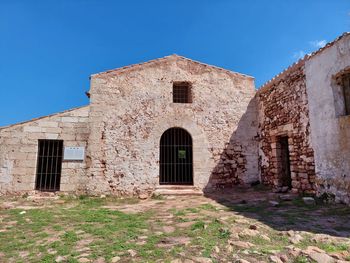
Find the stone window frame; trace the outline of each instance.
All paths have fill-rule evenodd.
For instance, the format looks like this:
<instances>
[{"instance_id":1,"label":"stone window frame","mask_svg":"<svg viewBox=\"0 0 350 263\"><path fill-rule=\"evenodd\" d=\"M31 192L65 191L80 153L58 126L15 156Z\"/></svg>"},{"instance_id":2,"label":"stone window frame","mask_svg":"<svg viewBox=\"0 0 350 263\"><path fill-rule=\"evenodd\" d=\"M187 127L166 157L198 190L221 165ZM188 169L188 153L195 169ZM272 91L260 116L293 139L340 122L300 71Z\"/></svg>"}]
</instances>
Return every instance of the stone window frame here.
<instances>
[{"instance_id":1,"label":"stone window frame","mask_svg":"<svg viewBox=\"0 0 350 263\"><path fill-rule=\"evenodd\" d=\"M274 170L273 168L274 177L273 184L275 188L281 187L281 183L282 183L280 176L279 178L280 170L281 168L279 163L278 162L278 149L277 145L280 137L288 137L288 147L291 157L293 154L293 137L292 124L287 124L285 125L279 126L278 128L270 131L271 145L271 159L273 163L274 161ZM293 187L293 181L296 179L294 175L295 171L295 168L290 159L290 168L292 183L292 189Z\"/></svg>"},{"instance_id":2,"label":"stone window frame","mask_svg":"<svg viewBox=\"0 0 350 263\"><path fill-rule=\"evenodd\" d=\"M350 91L350 67L347 67L331 77L331 86L333 95L334 103L335 116L338 118L342 117L346 117L350 116L350 96L348 93L348 100L345 99L344 82L343 84L344 77L347 77L349 82L348 83L349 93Z\"/></svg>"}]
</instances>

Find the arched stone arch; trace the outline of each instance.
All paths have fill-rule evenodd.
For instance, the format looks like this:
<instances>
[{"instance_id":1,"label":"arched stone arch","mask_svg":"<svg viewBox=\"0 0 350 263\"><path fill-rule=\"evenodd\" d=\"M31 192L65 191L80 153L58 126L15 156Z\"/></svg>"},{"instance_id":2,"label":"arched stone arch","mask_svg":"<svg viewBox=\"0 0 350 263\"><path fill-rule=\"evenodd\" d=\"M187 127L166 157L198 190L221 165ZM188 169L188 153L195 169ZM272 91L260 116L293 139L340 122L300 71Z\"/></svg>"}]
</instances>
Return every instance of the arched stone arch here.
<instances>
[{"instance_id":1,"label":"arched stone arch","mask_svg":"<svg viewBox=\"0 0 350 263\"><path fill-rule=\"evenodd\" d=\"M159 157L160 155L160 140L163 133L167 130L175 127L184 129L191 135L192 141L193 163L193 184L194 186L202 189L208 185L209 180L214 164L211 153L209 151L209 144L204 132L193 120L193 117L191 117L186 114L176 114L174 113L167 116L163 116L159 119L155 123L151 132L150 133L150 137L154 138L158 138L158 141L153 141L155 144L151 148L156 149L155 156L157 156L157 162L159 165L160 161Z\"/></svg>"}]
</instances>

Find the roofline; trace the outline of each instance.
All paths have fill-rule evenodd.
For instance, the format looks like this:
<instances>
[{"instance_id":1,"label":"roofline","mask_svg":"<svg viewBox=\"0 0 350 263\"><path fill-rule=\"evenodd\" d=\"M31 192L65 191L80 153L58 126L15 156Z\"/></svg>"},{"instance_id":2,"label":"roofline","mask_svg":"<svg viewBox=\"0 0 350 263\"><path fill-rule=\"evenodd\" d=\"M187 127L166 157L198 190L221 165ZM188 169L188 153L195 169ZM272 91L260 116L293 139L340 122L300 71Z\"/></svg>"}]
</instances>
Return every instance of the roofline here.
<instances>
[{"instance_id":1,"label":"roofline","mask_svg":"<svg viewBox=\"0 0 350 263\"><path fill-rule=\"evenodd\" d=\"M291 65L278 74L258 88L257 93L258 94L260 94L268 90L269 90L270 87L275 84L282 80L286 75L292 72L298 68L303 67L305 64L306 59L307 61L307 55L304 56L304 57Z\"/></svg>"},{"instance_id":2,"label":"roofline","mask_svg":"<svg viewBox=\"0 0 350 263\"><path fill-rule=\"evenodd\" d=\"M345 32L332 41L327 43L324 47L322 47L315 51L309 54L307 54L302 58L288 67L268 81L259 87L257 93L258 94L262 93L266 91L274 84L279 81L289 73L293 71L297 68L304 66L306 61L310 60L311 59L325 50L329 48L335 44L343 38L349 35L350 35L350 32Z\"/></svg>"},{"instance_id":3,"label":"roofline","mask_svg":"<svg viewBox=\"0 0 350 263\"><path fill-rule=\"evenodd\" d=\"M5 126L1 126L0 129L1 130L15 126L23 124L28 124L26 123L32 122L46 118L52 117L57 115L66 113L79 109L90 106L88 105L83 105L85 106L81 106L70 109L55 113L47 115L34 118L29 120L16 123Z\"/></svg>"},{"instance_id":4,"label":"roofline","mask_svg":"<svg viewBox=\"0 0 350 263\"><path fill-rule=\"evenodd\" d=\"M214 68L218 70L224 71L231 74L236 74L249 78L254 79L256 78L247 74L242 73L230 70L220 67L214 65L208 64L202 62L187 58L186 57L174 54L176 56L182 59L196 63L202 65L209 67Z\"/></svg>"},{"instance_id":5,"label":"roofline","mask_svg":"<svg viewBox=\"0 0 350 263\"><path fill-rule=\"evenodd\" d=\"M176 54L172 54L167 56L151 60L144 62L139 63L121 67L113 69L98 73L93 74L92 73L90 77L94 77L96 76L108 74L110 73L123 72L133 68L150 64L163 61L174 57L178 58L198 64L208 67L214 68L214 69L225 72L231 74L243 76L248 78L255 79L255 78L249 75L233 71L205 63L187 58Z\"/></svg>"}]
</instances>

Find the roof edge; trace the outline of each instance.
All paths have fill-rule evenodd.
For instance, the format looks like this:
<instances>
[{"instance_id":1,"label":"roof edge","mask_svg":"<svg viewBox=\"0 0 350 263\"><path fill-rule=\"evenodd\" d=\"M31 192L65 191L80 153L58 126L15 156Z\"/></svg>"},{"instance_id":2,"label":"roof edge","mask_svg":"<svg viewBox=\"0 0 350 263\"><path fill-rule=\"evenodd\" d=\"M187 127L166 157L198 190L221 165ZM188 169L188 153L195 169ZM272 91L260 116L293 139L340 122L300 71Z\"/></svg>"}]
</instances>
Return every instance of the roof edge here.
<instances>
[{"instance_id":1,"label":"roof edge","mask_svg":"<svg viewBox=\"0 0 350 263\"><path fill-rule=\"evenodd\" d=\"M258 94L260 94L268 90L269 90L270 87L275 84L282 80L285 76L293 71L298 68L304 66L305 62L307 59L307 55L304 56L304 57L291 65L285 69L281 72L276 75L271 79L258 88L257 93Z\"/></svg>"},{"instance_id":2,"label":"roof edge","mask_svg":"<svg viewBox=\"0 0 350 263\"><path fill-rule=\"evenodd\" d=\"M180 58L184 60L185 60L199 64L205 66L209 67L222 71L232 74L240 75L251 79L255 79L256 78L247 74L242 73L230 70L224 68L209 64L204 63L196 60L190 59L186 57L174 54L175 55Z\"/></svg>"},{"instance_id":3,"label":"roof edge","mask_svg":"<svg viewBox=\"0 0 350 263\"><path fill-rule=\"evenodd\" d=\"M215 69L221 71L231 74L243 76L248 78L255 79L254 77L249 75L237 72L220 67L204 63L199 61L193 60L189 58L175 54L174 54L151 60L144 62L133 64L109 70L102 72L91 74L90 77L93 77L107 74L117 72L122 72L125 70L132 69L136 67L144 66L145 65L163 61L172 58L177 58L191 62Z\"/></svg>"},{"instance_id":4,"label":"roof edge","mask_svg":"<svg viewBox=\"0 0 350 263\"><path fill-rule=\"evenodd\" d=\"M325 50L329 48L335 44L343 38L349 35L350 35L350 32L345 32L332 41L328 42L324 47L322 47L315 51L309 54L307 54L302 58L297 61L285 69L263 84L258 88L257 93L258 94L262 93L266 91L274 84L279 81L285 76L297 68L301 66L304 66L305 62L311 59Z\"/></svg>"},{"instance_id":5,"label":"roof edge","mask_svg":"<svg viewBox=\"0 0 350 263\"><path fill-rule=\"evenodd\" d=\"M85 106L81 106L66 110L60 112L54 113L47 115L34 118L29 120L16 123L5 126L1 126L0 129L0 131L4 129L13 127L14 126L25 124L39 120L46 118L52 117L56 115L64 114L75 110L81 109L87 107L91 106L89 105L83 105Z\"/></svg>"}]
</instances>

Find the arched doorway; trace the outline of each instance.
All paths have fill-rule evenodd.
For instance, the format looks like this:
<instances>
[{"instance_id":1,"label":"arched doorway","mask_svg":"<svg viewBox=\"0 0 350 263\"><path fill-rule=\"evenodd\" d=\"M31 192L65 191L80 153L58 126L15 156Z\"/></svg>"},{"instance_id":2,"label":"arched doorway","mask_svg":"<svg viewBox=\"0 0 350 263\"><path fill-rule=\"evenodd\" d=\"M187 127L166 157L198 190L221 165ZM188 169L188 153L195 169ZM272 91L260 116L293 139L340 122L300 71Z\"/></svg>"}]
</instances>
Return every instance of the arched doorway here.
<instances>
[{"instance_id":1,"label":"arched doorway","mask_svg":"<svg viewBox=\"0 0 350 263\"><path fill-rule=\"evenodd\" d=\"M181 185L193 185L193 167L192 162L193 158L192 149L192 139L190 134L185 130L181 128L171 128L166 130L161 137L160 144L160 184Z\"/></svg>"}]
</instances>

